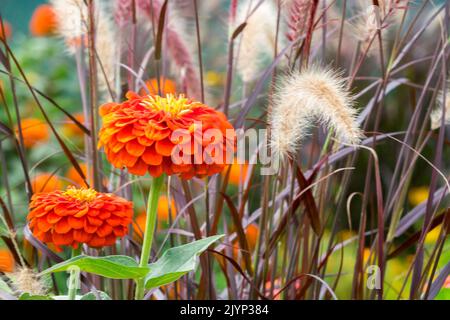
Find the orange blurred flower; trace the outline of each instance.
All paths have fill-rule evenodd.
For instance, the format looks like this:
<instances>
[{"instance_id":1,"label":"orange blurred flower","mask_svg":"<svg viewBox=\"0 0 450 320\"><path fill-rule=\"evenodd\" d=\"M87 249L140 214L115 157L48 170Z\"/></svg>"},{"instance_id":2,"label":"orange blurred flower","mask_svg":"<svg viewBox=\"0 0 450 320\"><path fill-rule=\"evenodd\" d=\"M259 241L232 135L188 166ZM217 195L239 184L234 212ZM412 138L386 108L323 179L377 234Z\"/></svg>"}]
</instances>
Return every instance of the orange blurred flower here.
<instances>
[{"instance_id":1,"label":"orange blurred flower","mask_svg":"<svg viewBox=\"0 0 450 320\"><path fill-rule=\"evenodd\" d=\"M12 34L12 29L9 23L4 20L3 21L3 29L1 23L0 25L0 40L2 40L9 39Z\"/></svg>"},{"instance_id":2,"label":"orange blurred flower","mask_svg":"<svg viewBox=\"0 0 450 320\"><path fill-rule=\"evenodd\" d=\"M57 26L57 18L55 14L54 10L52 6L48 4L42 4L37 7L34 12L31 18L29 26L30 31L33 36L46 36L54 34L56 30Z\"/></svg>"},{"instance_id":3,"label":"orange blurred flower","mask_svg":"<svg viewBox=\"0 0 450 320\"><path fill-rule=\"evenodd\" d=\"M259 228L256 224L252 223L253 224L248 225L246 229L245 228L245 233L247 241L249 251L253 251L256 247L259 235ZM233 246L233 254L236 259L240 250L238 241L236 239Z\"/></svg>"},{"instance_id":4,"label":"orange blurred flower","mask_svg":"<svg viewBox=\"0 0 450 320\"><path fill-rule=\"evenodd\" d=\"M227 120L224 114L199 102L188 99L183 96L168 95L164 98L159 96L141 96L130 91L127 95L128 100L120 104L110 103L104 105L99 109L103 120L103 126L99 133L99 147L104 146L107 159L117 168L126 167L130 173L137 175L145 175L148 171L153 177L157 177L164 173L171 175L176 174L185 179L189 179L195 176L201 177L213 175L222 171L230 152L234 151L235 140L233 127ZM207 136L213 132L213 136Z\"/></svg>"},{"instance_id":5,"label":"orange blurred flower","mask_svg":"<svg viewBox=\"0 0 450 320\"><path fill-rule=\"evenodd\" d=\"M235 185L239 185L240 183L245 181L247 175L248 169L248 164L246 163L242 164L238 164L236 158L234 162L234 163L230 165L231 167L229 175L229 183ZM227 166L221 173L225 176L227 172L228 168Z\"/></svg>"},{"instance_id":6,"label":"orange blurred flower","mask_svg":"<svg viewBox=\"0 0 450 320\"><path fill-rule=\"evenodd\" d=\"M6 249L0 249L0 272L8 273L14 271L15 263L14 258L10 251Z\"/></svg>"},{"instance_id":7,"label":"orange blurred flower","mask_svg":"<svg viewBox=\"0 0 450 320\"><path fill-rule=\"evenodd\" d=\"M165 96L168 94L176 94L176 86L175 82L169 79L163 78L162 77L159 81L161 88L161 96ZM143 88L139 91L140 95L148 95L146 94L155 95L159 95L158 84L158 80L157 78L154 78L150 79L145 82L147 88Z\"/></svg>"},{"instance_id":8,"label":"orange blurred flower","mask_svg":"<svg viewBox=\"0 0 450 320\"><path fill-rule=\"evenodd\" d=\"M25 147L30 148L39 142L45 142L49 139L50 135L48 127L45 123L38 119L31 118L21 120L22 133ZM18 126L16 126L15 130L18 135Z\"/></svg>"},{"instance_id":9,"label":"orange blurred flower","mask_svg":"<svg viewBox=\"0 0 450 320\"><path fill-rule=\"evenodd\" d=\"M169 223L169 203L168 199L165 195L159 196L157 212L158 229L162 229L166 225ZM142 238L146 228L146 213L144 212L135 217L135 222L134 229L137 235ZM176 218L176 208L175 203L172 198L171 205L171 210L170 210L172 221Z\"/></svg>"},{"instance_id":10,"label":"orange blurred flower","mask_svg":"<svg viewBox=\"0 0 450 320\"><path fill-rule=\"evenodd\" d=\"M248 225L245 231L246 236L249 247L250 251L255 250L259 235L259 228L256 224L252 223L253 224Z\"/></svg>"},{"instance_id":11,"label":"orange blurred flower","mask_svg":"<svg viewBox=\"0 0 450 320\"><path fill-rule=\"evenodd\" d=\"M71 246L76 249L79 244L84 243L91 247L100 247L113 245L118 237L123 237L128 231L128 226L132 219L132 203L113 194L101 193L91 189L69 187L66 191L57 191L32 195L30 206L30 211L27 217L30 229L37 238L46 243L55 245L56 249L60 250L59 246Z\"/></svg>"},{"instance_id":12,"label":"orange blurred flower","mask_svg":"<svg viewBox=\"0 0 450 320\"><path fill-rule=\"evenodd\" d=\"M67 122L62 126L62 130L65 135L69 138L83 138L84 134L84 133L71 119L67 119ZM78 113L73 115L76 120L83 124L84 122L84 117L83 113Z\"/></svg>"},{"instance_id":13,"label":"orange blurred flower","mask_svg":"<svg viewBox=\"0 0 450 320\"><path fill-rule=\"evenodd\" d=\"M31 180L32 190L33 188L33 193L48 192L54 191L62 188L62 183L60 179L56 176L49 173L42 173L37 175Z\"/></svg>"},{"instance_id":14,"label":"orange blurred flower","mask_svg":"<svg viewBox=\"0 0 450 320\"><path fill-rule=\"evenodd\" d=\"M87 187L86 183L85 182L79 174L77 170L73 167L71 167L67 172L66 174L66 178L73 184L76 186L81 187ZM81 169L85 176L86 178L87 176L87 168L86 164L79 164Z\"/></svg>"}]
</instances>

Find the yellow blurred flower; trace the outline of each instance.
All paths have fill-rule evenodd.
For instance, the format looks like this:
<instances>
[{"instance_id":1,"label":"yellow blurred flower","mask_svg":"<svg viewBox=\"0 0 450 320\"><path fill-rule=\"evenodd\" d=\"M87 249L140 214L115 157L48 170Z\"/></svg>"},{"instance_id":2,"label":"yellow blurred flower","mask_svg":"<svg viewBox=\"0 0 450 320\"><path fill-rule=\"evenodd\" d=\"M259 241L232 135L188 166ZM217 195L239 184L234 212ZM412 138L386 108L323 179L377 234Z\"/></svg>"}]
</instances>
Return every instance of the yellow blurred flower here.
<instances>
[{"instance_id":1,"label":"yellow blurred flower","mask_svg":"<svg viewBox=\"0 0 450 320\"><path fill-rule=\"evenodd\" d=\"M441 230L441 225L438 225L433 229L428 232L425 239L425 244L433 244L438 240Z\"/></svg>"},{"instance_id":2,"label":"yellow blurred flower","mask_svg":"<svg viewBox=\"0 0 450 320\"><path fill-rule=\"evenodd\" d=\"M408 195L408 197L409 201L412 206L416 206L428 199L429 194L429 190L427 186L419 186L421 187L416 187L411 189Z\"/></svg>"},{"instance_id":3,"label":"yellow blurred flower","mask_svg":"<svg viewBox=\"0 0 450 320\"><path fill-rule=\"evenodd\" d=\"M224 82L224 78L223 74L213 71L208 71L205 75L205 81L207 85L212 87L215 86L219 86L223 84Z\"/></svg>"},{"instance_id":4,"label":"yellow blurred flower","mask_svg":"<svg viewBox=\"0 0 450 320\"><path fill-rule=\"evenodd\" d=\"M349 239L355 236L357 236L357 233L351 230L341 230L337 235L337 239L340 241L344 241Z\"/></svg>"}]
</instances>

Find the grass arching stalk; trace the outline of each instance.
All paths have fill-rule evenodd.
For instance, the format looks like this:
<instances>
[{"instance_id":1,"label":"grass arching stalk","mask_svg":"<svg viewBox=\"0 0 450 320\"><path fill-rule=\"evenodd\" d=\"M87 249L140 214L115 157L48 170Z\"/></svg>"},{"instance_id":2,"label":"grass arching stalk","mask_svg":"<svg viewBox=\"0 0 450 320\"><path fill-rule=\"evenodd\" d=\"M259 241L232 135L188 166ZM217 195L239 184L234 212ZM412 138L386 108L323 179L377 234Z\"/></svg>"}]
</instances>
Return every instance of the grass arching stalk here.
<instances>
[{"instance_id":1,"label":"grass arching stalk","mask_svg":"<svg viewBox=\"0 0 450 320\"><path fill-rule=\"evenodd\" d=\"M150 257L153 239L156 225L157 215L158 201L161 189L164 182L164 175L152 179L148 198L146 214L146 221L144 235L143 244L141 252L141 256L139 266L143 267L147 266ZM140 278L136 282L135 300L141 300L144 298L145 284L145 278Z\"/></svg>"}]
</instances>

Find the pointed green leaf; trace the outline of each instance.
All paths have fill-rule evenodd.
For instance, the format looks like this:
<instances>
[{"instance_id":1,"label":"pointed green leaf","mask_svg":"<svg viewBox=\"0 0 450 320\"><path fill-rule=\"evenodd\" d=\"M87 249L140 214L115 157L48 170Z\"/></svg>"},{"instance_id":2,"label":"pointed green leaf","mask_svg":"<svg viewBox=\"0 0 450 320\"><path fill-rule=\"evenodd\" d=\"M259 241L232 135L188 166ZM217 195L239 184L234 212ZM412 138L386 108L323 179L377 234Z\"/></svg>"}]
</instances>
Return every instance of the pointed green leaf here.
<instances>
[{"instance_id":1,"label":"pointed green leaf","mask_svg":"<svg viewBox=\"0 0 450 320\"><path fill-rule=\"evenodd\" d=\"M146 277L145 282L145 287L148 289L164 285L172 282L189 272L195 270L197 257L213 243L225 235L217 235L206 238L184 245L168 249L158 261L149 265L150 271Z\"/></svg>"},{"instance_id":2,"label":"pointed green leaf","mask_svg":"<svg viewBox=\"0 0 450 320\"><path fill-rule=\"evenodd\" d=\"M99 275L105 277L115 279L135 279L144 277L150 270L146 267L139 267L137 262L129 256L115 256L93 257L81 255L55 265L43 271L41 275L47 274L53 272L58 272L70 270L72 268L78 268L82 271Z\"/></svg>"}]
</instances>

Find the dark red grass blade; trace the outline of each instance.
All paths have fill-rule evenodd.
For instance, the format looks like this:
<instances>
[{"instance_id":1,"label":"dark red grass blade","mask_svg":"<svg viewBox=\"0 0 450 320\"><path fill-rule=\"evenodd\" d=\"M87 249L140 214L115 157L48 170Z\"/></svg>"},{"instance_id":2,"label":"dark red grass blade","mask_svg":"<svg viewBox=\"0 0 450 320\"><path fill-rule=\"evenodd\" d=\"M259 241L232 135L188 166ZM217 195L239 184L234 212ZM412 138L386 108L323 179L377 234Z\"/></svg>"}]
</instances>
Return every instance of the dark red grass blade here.
<instances>
[{"instance_id":1,"label":"dark red grass blade","mask_svg":"<svg viewBox=\"0 0 450 320\"><path fill-rule=\"evenodd\" d=\"M21 75L32 95L34 99L50 128L55 136L63 151L78 173L83 179L87 186L88 184L86 178L80 166L71 152L59 135L57 131L51 122L48 116L31 86L25 74L17 60L12 51L6 42L3 42L8 52L13 60Z\"/></svg>"},{"instance_id":2,"label":"dark red grass blade","mask_svg":"<svg viewBox=\"0 0 450 320\"><path fill-rule=\"evenodd\" d=\"M236 228L236 232L238 237L238 240L245 262L246 269L250 276L253 276L253 273L251 259L249 252L249 248L245 233L242 227L241 220L239 214L230 197L223 193L220 193L227 203L230 210L233 222Z\"/></svg>"}]
</instances>

